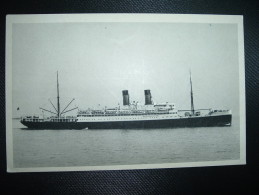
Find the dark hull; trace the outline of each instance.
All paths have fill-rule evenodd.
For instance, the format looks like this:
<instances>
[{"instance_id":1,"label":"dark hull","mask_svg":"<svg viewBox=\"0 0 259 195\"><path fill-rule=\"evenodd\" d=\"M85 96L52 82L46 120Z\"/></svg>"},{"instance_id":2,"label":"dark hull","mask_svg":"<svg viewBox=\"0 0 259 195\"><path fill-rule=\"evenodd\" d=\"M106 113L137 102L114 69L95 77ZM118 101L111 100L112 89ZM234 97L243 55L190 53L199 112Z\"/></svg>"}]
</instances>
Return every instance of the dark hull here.
<instances>
[{"instance_id":1,"label":"dark hull","mask_svg":"<svg viewBox=\"0 0 259 195\"><path fill-rule=\"evenodd\" d=\"M168 128L191 127L201 127L230 126L232 117L231 115L220 115L218 116L195 117L185 118L170 119L160 120L154 120L132 121L121 121L99 122L31 122L21 121L21 123L29 128L34 129L86 129L84 128L93 129L137 129L142 128L140 129L163 128Z\"/></svg>"},{"instance_id":2,"label":"dark hull","mask_svg":"<svg viewBox=\"0 0 259 195\"><path fill-rule=\"evenodd\" d=\"M37 122L21 121L21 123L30 129L34 129L32 130L39 129L50 129L48 130L55 129L82 129L86 128L85 124L82 124L74 122Z\"/></svg>"}]
</instances>

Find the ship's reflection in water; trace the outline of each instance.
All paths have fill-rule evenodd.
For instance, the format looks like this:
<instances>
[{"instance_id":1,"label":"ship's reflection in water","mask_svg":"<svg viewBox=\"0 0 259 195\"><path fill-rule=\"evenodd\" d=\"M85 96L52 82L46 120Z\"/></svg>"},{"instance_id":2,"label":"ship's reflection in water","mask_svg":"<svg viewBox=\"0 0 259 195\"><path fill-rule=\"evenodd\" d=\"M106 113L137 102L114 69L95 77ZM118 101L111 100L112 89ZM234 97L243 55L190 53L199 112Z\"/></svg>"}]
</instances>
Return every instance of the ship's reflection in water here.
<instances>
[{"instance_id":1,"label":"ship's reflection in water","mask_svg":"<svg viewBox=\"0 0 259 195\"><path fill-rule=\"evenodd\" d=\"M174 129L146 129L124 130L120 129L112 130L40 130L28 130L17 120L13 119L13 146L14 168L25 167L55 167L78 166L113 165L171 163L184 162L214 161L239 159L240 153L240 142L238 124L237 118L232 118L233 122L231 127L178 128Z\"/></svg>"}]
</instances>

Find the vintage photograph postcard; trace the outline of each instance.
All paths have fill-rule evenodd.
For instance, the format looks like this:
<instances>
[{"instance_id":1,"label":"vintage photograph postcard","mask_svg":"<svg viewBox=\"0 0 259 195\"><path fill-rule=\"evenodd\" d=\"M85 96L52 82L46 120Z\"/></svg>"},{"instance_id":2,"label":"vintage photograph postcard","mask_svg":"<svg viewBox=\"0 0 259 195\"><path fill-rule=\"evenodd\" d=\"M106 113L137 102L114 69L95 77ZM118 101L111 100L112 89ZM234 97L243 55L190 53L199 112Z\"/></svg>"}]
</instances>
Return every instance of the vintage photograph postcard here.
<instances>
[{"instance_id":1,"label":"vintage photograph postcard","mask_svg":"<svg viewBox=\"0 0 259 195\"><path fill-rule=\"evenodd\" d=\"M58 14L54 15L7 15L6 20L6 120L7 172L79 171L98 170L142 169L234 165L246 164L245 89L243 17L226 15L129 14Z\"/></svg>"}]
</instances>

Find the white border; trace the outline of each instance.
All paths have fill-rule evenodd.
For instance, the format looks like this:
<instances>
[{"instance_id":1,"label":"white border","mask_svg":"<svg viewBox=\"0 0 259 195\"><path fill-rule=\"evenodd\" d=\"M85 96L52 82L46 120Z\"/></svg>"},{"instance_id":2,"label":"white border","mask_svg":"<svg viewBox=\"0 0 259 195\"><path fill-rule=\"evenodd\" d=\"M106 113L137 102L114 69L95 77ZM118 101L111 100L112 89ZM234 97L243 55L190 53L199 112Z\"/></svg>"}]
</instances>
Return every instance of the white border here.
<instances>
[{"instance_id":1,"label":"white border","mask_svg":"<svg viewBox=\"0 0 259 195\"><path fill-rule=\"evenodd\" d=\"M243 16L217 15L204 15L160 14L57 14L50 14L48 15L7 15L6 20L6 135L7 169L8 172L36 172L59 171L75 171L98 170L112 170L135 169L173 168L188 167L215 166L224 165L241 165L246 164L246 131L245 98L245 77L244 52ZM12 123L12 25L15 23L74 23L76 22L134 22L154 22L183 23L232 23L238 25L238 43L239 67L240 113L240 160L234 160L218 161L196 162L172 163L156 164L119 165L103 166L88 166L66 167L48 167L26 168L15 168L13 165L13 146Z\"/></svg>"}]
</instances>

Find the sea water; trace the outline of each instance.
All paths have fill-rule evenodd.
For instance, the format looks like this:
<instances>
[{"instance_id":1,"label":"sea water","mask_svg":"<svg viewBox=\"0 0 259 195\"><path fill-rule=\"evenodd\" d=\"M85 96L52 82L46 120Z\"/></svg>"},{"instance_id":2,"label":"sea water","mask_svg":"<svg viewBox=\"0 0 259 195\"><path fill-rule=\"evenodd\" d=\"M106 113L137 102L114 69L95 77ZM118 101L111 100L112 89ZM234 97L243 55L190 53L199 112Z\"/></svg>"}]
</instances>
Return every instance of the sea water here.
<instances>
[{"instance_id":1,"label":"sea water","mask_svg":"<svg viewBox=\"0 0 259 195\"><path fill-rule=\"evenodd\" d=\"M237 121L233 119L232 126L226 127L179 128L155 129L130 129L92 130L88 129L82 130L29 130L24 126L17 119L13 119L13 162L15 168L40 167L54 167L112 165L123 165L146 164L190 162L209 161L234 160L240 159L240 132Z\"/></svg>"}]
</instances>

